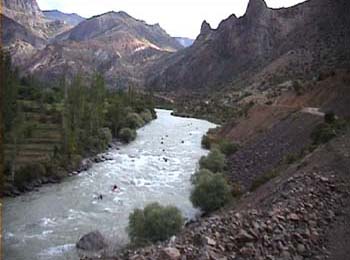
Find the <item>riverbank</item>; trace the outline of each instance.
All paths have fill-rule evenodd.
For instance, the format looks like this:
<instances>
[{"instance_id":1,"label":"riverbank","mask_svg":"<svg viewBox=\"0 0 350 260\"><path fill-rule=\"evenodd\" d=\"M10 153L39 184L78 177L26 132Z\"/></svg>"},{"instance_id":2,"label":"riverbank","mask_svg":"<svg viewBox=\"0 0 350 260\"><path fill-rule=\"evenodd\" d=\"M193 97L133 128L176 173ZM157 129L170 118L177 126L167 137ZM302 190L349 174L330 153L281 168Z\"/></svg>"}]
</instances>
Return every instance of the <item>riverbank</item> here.
<instances>
[{"instance_id":1,"label":"riverbank","mask_svg":"<svg viewBox=\"0 0 350 260\"><path fill-rule=\"evenodd\" d=\"M54 185L46 185L37 192L28 193L24 196L4 199L4 208L3 213L4 227L3 231L5 254L6 259L48 260L79 259L74 244L84 235L94 230L99 230L111 244L111 248L120 248L128 243L128 238L126 230L129 214L136 208L142 208L149 203L157 201L163 205L171 204L179 208L187 219L194 218L198 211L193 208L189 198L191 187L190 179L197 166L196 163L202 155L206 155L207 151L202 149L200 144L202 136L214 125L206 121L194 119L187 119L170 116L170 111L157 110L158 118L139 130L137 139L129 144L119 146L119 150L111 148L105 156L112 159L101 163L96 163L88 170ZM113 185L119 186L119 192L112 192ZM96 199L99 194L103 194L103 200Z\"/></svg>"},{"instance_id":2,"label":"riverbank","mask_svg":"<svg viewBox=\"0 0 350 260\"><path fill-rule=\"evenodd\" d=\"M177 237L163 243L136 250L127 250L117 255L113 259L142 259L146 257L153 259L276 259L325 259L340 260L345 259L349 252L348 241L346 237L350 229L348 221L350 210L348 196L350 192L349 166L350 132L347 132L335 138L328 143L319 147L302 160L291 163L287 169L271 180L244 196L233 205L216 212L187 226Z\"/></svg>"},{"instance_id":3,"label":"riverbank","mask_svg":"<svg viewBox=\"0 0 350 260\"><path fill-rule=\"evenodd\" d=\"M92 155L80 160L79 157L77 162L68 161L63 164L59 172L55 172L49 176L43 176L46 174L35 174L36 177L30 179L30 181L21 181L19 188L15 182L5 181L0 192L0 197L16 197L32 191L38 191L43 185L50 184L57 184L64 180L65 178L74 176L91 168L94 163L100 163L111 159L105 156L105 154L109 149L119 149L118 147L124 142L129 143L135 140L137 135L135 130L141 128L157 118L157 114L153 111L140 116L135 113L133 114L133 118L130 119L131 123L130 127L131 127L130 131L134 131L133 136L127 138L120 136L119 139L115 139L107 145L106 150L95 154L92 152L89 153ZM40 171L43 165L39 164L36 164L37 167L31 168L27 171ZM55 164L58 162L48 161L46 164ZM46 166L49 167L53 167L50 165Z\"/></svg>"}]
</instances>

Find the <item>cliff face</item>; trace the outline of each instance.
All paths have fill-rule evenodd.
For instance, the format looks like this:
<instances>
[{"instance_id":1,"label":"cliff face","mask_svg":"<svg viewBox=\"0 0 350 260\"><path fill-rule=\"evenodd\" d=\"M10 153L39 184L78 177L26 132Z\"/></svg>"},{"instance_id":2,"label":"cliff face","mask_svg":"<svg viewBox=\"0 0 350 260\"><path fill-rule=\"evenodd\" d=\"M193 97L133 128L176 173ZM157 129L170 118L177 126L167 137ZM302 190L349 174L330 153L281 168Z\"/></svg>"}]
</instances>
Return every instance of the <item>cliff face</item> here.
<instances>
[{"instance_id":1,"label":"cliff face","mask_svg":"<svg viewBox=\"0 0 350 260\"><path fill-rule=\"evenodd\" d=\"M47 39L51 38L60 33L70 28L67 24L59 21L52 21L47 19L42 12L37 4L36 0L3 0L3 7L1 11L3 15L15 21L23 26L32 33L39 37L43 39Z\"/></svg>"},{"instance_id":2,"label":"cliff face","mask_svg":"<svg viewBox=\"0 0 350 260\"><path fill-rule=\"evenodd\" d=\"M311 0L290 8L274 9L268 8L264 0L250 0L245 15L239 18L233 15L221 22L217 29L211 29L209 24L203 22L200 34L191 47L162 59L149 70L147 79L148 85L158 89L177 90L201 90L226 85L245 86L254 84L258 86L259 82L272 83L281 82L292 77L313 77L319 70L336 67L348 67L350 63L349 41L350 33L350 18L345 10L349 10L350 2L343 0L334 1L328 0Z\"/></svg>"}]
</instances>

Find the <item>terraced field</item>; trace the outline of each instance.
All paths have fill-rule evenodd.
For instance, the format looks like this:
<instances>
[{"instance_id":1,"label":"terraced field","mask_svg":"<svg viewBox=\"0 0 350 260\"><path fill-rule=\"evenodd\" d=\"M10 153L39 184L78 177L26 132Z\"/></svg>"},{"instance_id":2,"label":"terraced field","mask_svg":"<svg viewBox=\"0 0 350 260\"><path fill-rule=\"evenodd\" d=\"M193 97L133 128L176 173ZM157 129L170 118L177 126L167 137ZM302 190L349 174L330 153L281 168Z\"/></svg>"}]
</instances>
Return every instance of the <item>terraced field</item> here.
<instances>
[{"instance_id":1,"label":"terraced field","mask_svg":"<svg viewBox=\"0 0 350 260\"><path fill-rule=\"evenodd\" d=\"M54 151L60 148L62 139L61 132L61 125L53 121L55 121L48 109L48 106L41 106L37 102L27 101L21 101L24 112L24 117L26 118L26 122L30 122L32 126L29 136L23 136L17 145L17 150L15 144L11 143L5 144L5 161L10 161L16 156L17 167L23 167L32 163L39 163L47 161L54 153ZM14 152L18 153L15 156Z\"/></svg>"}]
</instances>

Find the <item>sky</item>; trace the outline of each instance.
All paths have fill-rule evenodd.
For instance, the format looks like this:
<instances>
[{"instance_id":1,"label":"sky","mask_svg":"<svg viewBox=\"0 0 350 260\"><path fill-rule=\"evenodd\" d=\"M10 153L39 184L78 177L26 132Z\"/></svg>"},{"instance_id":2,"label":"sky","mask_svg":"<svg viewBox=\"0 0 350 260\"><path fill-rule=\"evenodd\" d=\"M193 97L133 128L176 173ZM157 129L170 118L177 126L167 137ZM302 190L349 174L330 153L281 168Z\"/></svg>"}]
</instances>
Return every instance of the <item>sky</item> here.
<instances>
[{"instance_id":1,"label":"sky","mask_svg":"<svg viewBox=\"0 0 350 260\"><path fill-rule=\"evenodd\" d=\"M205 20L210 23L212 28L216 28L221 21L234 13L238 17L244 14L249 0L36 0L42 10L49 10L56 9L68 13L76 13L86 18L110 11L124 11L135 18L146 21L149 24L159 23L161 27L167 31L171 36L178 37L184 37L195 38L199 33L202 22ZM288 7L306 0L266 0L267 6L275 8L284 7Z\"/></svg>"}]
</instances>

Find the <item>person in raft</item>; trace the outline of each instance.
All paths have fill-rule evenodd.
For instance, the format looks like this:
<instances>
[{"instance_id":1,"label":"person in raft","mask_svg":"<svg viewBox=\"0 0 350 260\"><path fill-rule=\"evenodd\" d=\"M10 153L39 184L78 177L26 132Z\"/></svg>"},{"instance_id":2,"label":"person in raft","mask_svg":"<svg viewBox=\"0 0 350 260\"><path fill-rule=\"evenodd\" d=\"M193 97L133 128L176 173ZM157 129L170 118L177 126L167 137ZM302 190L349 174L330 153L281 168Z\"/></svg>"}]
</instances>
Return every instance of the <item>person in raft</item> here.
<instances>
[{"instance_id":1,"label":"person in raft","mask_svg":"<svg viewBox=\"0 0 350 260\"><path fill-rule=\"evenodd\" d=\"M114 185L112 189L112 192L114 192L118 191L118 186L116 185Z\"/></svg>"}]
</instances>

